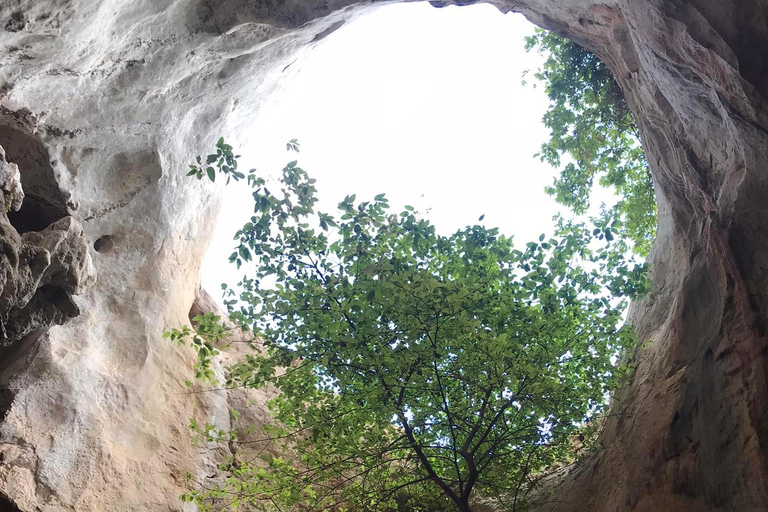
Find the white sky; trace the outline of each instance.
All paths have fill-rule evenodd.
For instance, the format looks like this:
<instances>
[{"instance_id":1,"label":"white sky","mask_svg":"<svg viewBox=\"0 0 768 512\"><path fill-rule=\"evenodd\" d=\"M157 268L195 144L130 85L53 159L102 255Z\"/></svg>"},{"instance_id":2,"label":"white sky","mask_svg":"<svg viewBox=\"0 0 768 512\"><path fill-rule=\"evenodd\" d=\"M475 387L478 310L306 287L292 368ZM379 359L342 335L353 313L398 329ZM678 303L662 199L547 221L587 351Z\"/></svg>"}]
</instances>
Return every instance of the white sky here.
<instances>
[{"instance_id":1,"label":"white sky","mask_svg":"<svg viewBox=\"0 0 768 512\"><path fill-rule=\"evenodd\" d=\"M490 5L436 9L425 3L389 5L346 25L327 37L295 64L300 70L293 81L284 85L271 107L260 114L252 133L253 147L235 149L242 155L241 170L255 167L276 176L288 160L298 159L299 165L318 181L320 210L335 214L335 205L347 194L356 193L359 201L386 192L395 213L405 204L413 205L430 219L444 235L475 222L485 213L484 224L514 235L518 246L535 239L542 233L553 234L552 214L561 209L542 189L552 183L556 171L533 157L549 133L540 122L548 103L542 87L521 86L522 72L539 68L542 56L525 53L523 37L532 33L534 27L518 14L502 14ZM253 213L247 188L229 185L221 218L202 270L202 284L218 299L221 282L235 284L241 275L226 261L234 246L232 235ZM285 152L285 142L296 137L302 145L300 154Z\"/></svg>"}]
</instances>

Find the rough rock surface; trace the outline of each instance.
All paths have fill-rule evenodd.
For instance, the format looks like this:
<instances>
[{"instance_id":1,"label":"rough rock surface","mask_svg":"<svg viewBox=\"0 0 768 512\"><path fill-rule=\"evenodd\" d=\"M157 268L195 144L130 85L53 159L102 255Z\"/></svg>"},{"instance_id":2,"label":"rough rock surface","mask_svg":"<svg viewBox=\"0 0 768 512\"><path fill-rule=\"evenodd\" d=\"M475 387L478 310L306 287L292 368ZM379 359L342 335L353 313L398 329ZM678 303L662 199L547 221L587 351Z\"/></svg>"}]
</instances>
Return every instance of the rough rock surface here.
<instances>
[{"instance_id":1,"label":"rough rock surface","mask_svg":"<svg viewBox=\"0 0 768 512\"><path fill-rule=\"evenodd\" d=\"M24 194L21 182L21 176L17 164L7 161L5 151L0 145L0 190L2 190L3 202L4 207L3 212L15 211L19 211L23 202Z\"/></svg>"},{"instance_id":2,"label":"rough rock surface","mask_svg":"<svg viewBox=\"0 0 768 512\"><path fill-rule=\"evenodd\" d=\"M79 314L79 310L71 297L83 292L94 282L95 276L83 230L79 223L71 217L66 217L52 224L41 232L28 232L20 235L8 219L6 213L20 211L25 197L17 164L7 161L4 149L0 145L0 184L2 188L0 199L0 303L0 349L6 348L30 333L54 325L60 325Z\"/></svg>"},{"instance_id":3,"label":"rough rock surface","mask_svg":"<svg viewBox=\"0 0 768 512\"><path fill-rule=\"evenodd\" d=\"M184 426L190 416L228 423L227 396L189 393L183 385L191 364L184 352L159 339L164 329L184 322L195 297L199 267L219 201L214 190L184 179L181 168L220 134L241 145L238 135L289 72L287 65L337 26L376 7L370 3L347 6L351 0L244 1L240 0L11 0L0 3L0 143L19 166L26 198L20 211L8 216L19 232L39 231L70 214L95 243L92 255L100 279L77 300L81 315L65 325L27 336L0 359L0 506L13 504L21 510L135 511L182 510L176 497L184 488L184 471L204 476L210 455L190 449ZM652 255L656 293L634 306L633 317L641 337L653 342L635 355L637 366L603 434L601 454L572 468L552 486L544 511L763 511L768 503L768 358L768 235L768 172L768 0L492 0L501 11L519 10L536 23L556 30L597 52L615 73L638 120L654 176L660 208L659 236Z\"/></svg>"},{"instance_id":4,"label":"rough rock surface","mask_svg":"<svg viewBox=\"0 0 768 512\"><path fill-rule=\"evenodd\" d=\"M635 354L637 369L617 401L601 442L604 448L598 456L573 468L544 510L572 511L760 511L768 504L768 381L768 341L766 337L768 240L765 235L768 192L768 58L768 2L763 0L735 1L626 1L591 6L574 19L551 14L533 19L567 34L596 51L615 73L640 124L644 146L652 168L660 211L658 237L651 256L655 291L630 312L640 338L651 342Z\"/></svg>"}]
</instances>

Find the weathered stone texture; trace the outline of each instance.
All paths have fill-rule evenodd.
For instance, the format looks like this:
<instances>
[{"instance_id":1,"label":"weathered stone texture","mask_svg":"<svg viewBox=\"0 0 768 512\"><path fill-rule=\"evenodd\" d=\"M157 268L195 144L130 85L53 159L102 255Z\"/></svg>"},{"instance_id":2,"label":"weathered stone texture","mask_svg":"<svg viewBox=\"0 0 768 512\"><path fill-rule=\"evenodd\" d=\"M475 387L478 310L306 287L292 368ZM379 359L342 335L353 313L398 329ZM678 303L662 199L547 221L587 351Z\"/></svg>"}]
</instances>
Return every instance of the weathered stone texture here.
<instances>
[{"instance_id":1,"label":"weathered stone texture","mask_svg":"<svg viewBox=\"0 0 768 512\"><path fill-rule=\"evenodd\" d=\"M97 247L91 255L100 279L73 302L82 313L66 325L26 337L0 359L0 490L22 510L134 511L179 510L184 471L203 475L212 460L190 448L184 426L191 416L230 424L226 395L190 394L183 384L191 363L182 351L159 339L165 328L185 322L197 289L197 273L218 205L217 190L184 179L181 168L220 135L242 144L238 137L286 74L285 66L340 23L376 7L369 3L345 8L349 0L282 2L183 0L12 0L0 3L0 143L19 166L26 198L20 211L9 216L15 228L44 247L78 237L75 222L52 229L45 235L31 235L63 217L73 216ZM768 44L768 0L492 0L501 11L520 10L534 22L556 30L597 52L615 73L637 118L654 176L660 207L659 237L652 254L656 292L632 309L639 336L653 343L636 354L637 367L606 427L600 454L552 480L555 500L542 508L561 511L763 511L768 503L768 400L766 327L768 319L768 208ZM64 251L58 268L86 269L84 254ZM52 285L72 277L67 270L48 275Z\"/></svg>"},{"instance_id":2,"label":"weathered stone texture","mask_svg":"<svg viewBox=\"0 0 768 512\"><path fill-rule=\"evenodd\" d=\"M7 213L20 211L25 197L18 165L7 161L4 149L0 145L0 183L2 190L0 201L0 311L0 349L7 348L31 332L55 325L60 325L79 314L78 306L73 302L72 296L83 292L94 282L95 275L81 225L71 217L66 217L50 225L43 232L28 232L20 235L9 220Z\"/></svg>"},{"instance_id":3,"label":"weathered stone texture","mask_svg":"<svg viewBox=\"0 0 768 512\"><path fill-rule=\"evenodd\" d=\"M558 27L595 50L612 67L640 124L645 149L652 167L660 210L659 234L651 256L656 292L633 307L632 317L641 339L652 343L636 353L637 368L629 385L622 392L602 440L605 448L597 457L574 468L556 495L561 501L551 510L604 510L665 511L764 510L768 501L768 471L765 447L768 440L768 403L766 317L766 209L761 206L768 198L768 93L767 72L768 1L645 1L629 0L590 9L601 14L598 24L585 26L579 18Z\"/></svg>"},{"instance_id":4,"label":"weathered stone texture","mask_svg":"<svg viewBox=\"0 0 768 512\"><path fill-rule=\"evenodd\" d=\"M5 151L0 145L0 189L2 190L3 202L3 212L14 211L19 211L23 202L24 194L21 183L21 178L18 165L7 161Z\"/></svg>"}]
</instances>

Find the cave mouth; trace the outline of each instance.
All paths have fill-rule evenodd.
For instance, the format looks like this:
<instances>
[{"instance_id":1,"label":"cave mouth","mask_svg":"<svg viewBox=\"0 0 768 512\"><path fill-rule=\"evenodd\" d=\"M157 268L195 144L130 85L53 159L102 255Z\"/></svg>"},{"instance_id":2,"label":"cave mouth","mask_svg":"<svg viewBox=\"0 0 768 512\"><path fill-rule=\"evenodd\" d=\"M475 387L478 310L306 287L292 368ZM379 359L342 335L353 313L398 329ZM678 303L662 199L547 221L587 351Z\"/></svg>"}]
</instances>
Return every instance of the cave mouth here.
<instances>
[{"instance_id":1,"label":"cave mouth","mask_svg":"<svg viewBox=\"0 0 768 512\"><path fill-rule=\"evenodd\" d=\"M6 213L13 227L20 233L43 230L54 222L69 215L66 196L59 187L47 150L39 139L20 126L16 119L14 113L0 112L0 145L5 149L7 161L18 164L25 197L20 210Z\"/></svg>"},{"instance_id":2,"label":"cave mouth","mask_svg":"<svg viewBox=\"0 0 768 512\"><path fill-rule=\"evenodd\" d=\"M518 13L504 13L490 4L436 8L425 2L385 5L337 27L332 33L319 32L310 50L291 64L279 91L270 97L270 107L255 118L242 142L232 141L241 156L240 168L255 168L275 176L288 161L296 160L318 184L318 210L337 215L337 205L348 193L366 201L383 192L397 213L407 204L414 207L446 235L482 219L490 227L497 227L523 244L555 229L552 217L561 207L543 190L552 183L556 170L533 156L548 137L548 131L540 121L550 103L543 89L522 84L524 71L540 69L544 59L540 54L525 51L525 37L534 33L535 26ZM234 246L233 235L253 214L254 206L250 190L234 182L225 189L226 196L201 271L201 285L219 300L221 283L236 284L242 276L237 266L226 264ZM286 142L297 137L301 152L285 152Z\"/></svg>"}]
</instances>

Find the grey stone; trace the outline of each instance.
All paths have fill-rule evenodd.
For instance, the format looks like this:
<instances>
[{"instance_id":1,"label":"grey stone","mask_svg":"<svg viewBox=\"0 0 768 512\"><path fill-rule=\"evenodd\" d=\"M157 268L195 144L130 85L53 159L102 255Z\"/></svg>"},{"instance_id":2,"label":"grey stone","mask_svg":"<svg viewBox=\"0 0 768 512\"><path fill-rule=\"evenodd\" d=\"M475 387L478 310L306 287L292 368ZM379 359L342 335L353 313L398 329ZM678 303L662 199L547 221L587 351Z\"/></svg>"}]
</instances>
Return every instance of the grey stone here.
<instances>
[{"instance_id":1,"label":"grey stone","mask_svg":"<svg viewBox=\"0 0 768 512\"><path fill-rule=\"evenodd\" d=\"M28 232L20 235L7 217L7 211L20 211L24 197L21 185L19 170L15 163L7 162L4 149L0 145L0 182L6 207L0 214L0 310L0 347L7 347L33 331L61 324L80 313L71 296L84 292L95 280L95 273L82 227L73 217L66 217L49 226L43 232Z\"/></svg>"}]
</instances>

